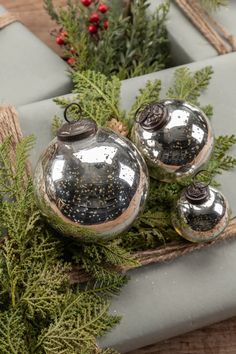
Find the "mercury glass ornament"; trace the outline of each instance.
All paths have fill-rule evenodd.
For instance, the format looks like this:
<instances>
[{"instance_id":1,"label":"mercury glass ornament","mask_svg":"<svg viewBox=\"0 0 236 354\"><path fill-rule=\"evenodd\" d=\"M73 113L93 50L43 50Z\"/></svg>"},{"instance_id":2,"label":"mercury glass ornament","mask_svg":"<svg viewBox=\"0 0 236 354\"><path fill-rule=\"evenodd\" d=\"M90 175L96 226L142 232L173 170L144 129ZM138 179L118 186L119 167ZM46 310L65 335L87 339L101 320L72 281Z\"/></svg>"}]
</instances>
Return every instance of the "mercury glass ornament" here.
<instances>
[{"instance_id":1,"label":"mercury glass ornament","mask_svg":"<svg viewBox=\"0 0 236 354\"><path fill-rule=\"evenodd\" d=\"M147 196L149 185L148 171L145 161L132 142L110 130L98 127L95 121L88 119L81 119L75 122L69 122L65 111L66 123L59 129L57 136L50 144L40 158L37 164L34 176L34 186L39 208L52 226L63 234L84 240L110 239L129 228L142 210Z\"/></svg>"},{"instance_id":2,"label":"mercury glass ornament","mask_svg":"<svg viewBox=\"0 0 236 354\"><path fill-rule=\"evenodd\" d=\"M149 172L152 177L163 181L170 182L182 179L193 175L208 162L212 152L214 143L214 138L211 126L206 116L200 109L189 103L174 99L167 99L156 103L152 103L141 108L137 111L134 125L132 131L132 140L143 155L149 167Z\"/></svg>"},{"instance_id":3,"label":"mercury glass ornament","mask_svg":"<svg viewBox=\"0 0 236 354\"><path fill-rule=\"evenodd\" d=\"M215 238L221 234L228 224L230 215L229 206L227 201L220 191L202 182L194 182L185 189L178 200L172 213L172 222L175 229L183 238L193 242L200 242L209 241Z\"/></svg>"}]
</instances>

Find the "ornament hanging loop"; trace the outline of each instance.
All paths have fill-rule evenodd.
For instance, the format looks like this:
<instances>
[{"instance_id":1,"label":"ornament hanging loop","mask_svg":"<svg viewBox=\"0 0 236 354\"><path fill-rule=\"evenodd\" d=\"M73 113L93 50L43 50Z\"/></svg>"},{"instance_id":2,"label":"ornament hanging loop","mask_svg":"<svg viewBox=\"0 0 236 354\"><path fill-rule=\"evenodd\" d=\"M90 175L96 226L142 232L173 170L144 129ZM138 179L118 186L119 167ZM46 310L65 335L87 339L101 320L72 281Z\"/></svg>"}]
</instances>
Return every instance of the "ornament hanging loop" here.
<instances>
[{"instance_id":1,"label":"ornament hanging loop","mask_svg":"<svg viewBox=\"0 0 236 354\"><path fill-rule=\"evenodd\" d=\"M69 110L72 106L76 106L77 107L78 115L79 116L83 115L82 114L82 109L81 107L78 103L74 102L73 102L66 106L66 107L64 111L64 118L67 123L71 124L75 123L75 121L71 121L68 116L69 116Z\"/></svg>"},{"instance_id":2,"label":"ornament hanging loop","mask_svg":"<svg viewBox=\"0 0 236 354\"><path fill-rule=\"evenodd\" d=\"M135 122L141 125L143 129L147 130L148 131L158 130L162 128L168 121L169 119L168 110L164 105L163 103L159 102L152 101L147 104L144 104L140 106L137 110L135 114Z\"/></svg>"},{"instance_id":3,"label":"ornament hanging loop","mask_svg":"<svg viewBox=\"0 0 236 354\"><path fill-rule=\"evenodd\" d=\"M210 173L206 170L202 170L200 171L199 171L194 175L192 184L191 184L186 188L185 192L185 196L188 201L193 204L201 204L205 202L209 197L209 186L211 181L211 177L208 183L199 181L195 178L199 175L203 173L206 173L210 175Z\"/></svg>"},{"instance_id":4,"label":"ornament hanging loop","mask_svg":"<svg viewBox=\"0 0 236 354\"><path fill-rule=\"evenodd\" d=\"M191 183L195 186L193 187L197 187L197 186L200 181L197 180L197 176L202 175L200 174L205 175L208 177L209 177L208 182L200 182L206 187L208 187L210 184L212 180L212 176L210 172L206 170L201 170L197 172L193 177L193 183Z\"/></svg>"}]
</instances>

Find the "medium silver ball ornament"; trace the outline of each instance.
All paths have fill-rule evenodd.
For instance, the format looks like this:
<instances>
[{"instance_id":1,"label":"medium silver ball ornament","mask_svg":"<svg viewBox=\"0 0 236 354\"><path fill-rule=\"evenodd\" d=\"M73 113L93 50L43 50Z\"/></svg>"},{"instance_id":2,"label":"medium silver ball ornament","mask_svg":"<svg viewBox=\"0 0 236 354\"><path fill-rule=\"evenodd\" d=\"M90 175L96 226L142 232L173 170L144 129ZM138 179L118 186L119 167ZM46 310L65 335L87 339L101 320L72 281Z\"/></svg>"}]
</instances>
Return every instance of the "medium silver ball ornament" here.
<instances>
[{"instance_id":1,"label":"medium silver ball ornament","mask_svg":"<svg viewBox=\"0 0 236 354\"><path fill-rule=\"evenodd\" d=\"M148 172L145 161L132 142L108 129L99 128L92 119L81 119L75 122L69 122L65 110L65 117L67 121L59 130L55 139L51 142L38 161L34 176L34 185L37 202L42 213L53 227L64 235L87 241L113 238L130 227L143 208L147 197L149 185Z\"/></svg>"},{"instance_id":2,"label":"medium silver ball ornament","mask_svg":"<svg viewBox=\"0 0 236 354\"><path fill-rule=\"evenodd\" d=\"M172 224L179 235L192 242L205 242L213 240L221 234L228 224L230 216L230 211L228 202L221 192L216 189L201 182L194 182L183 191L174 208L172 214Z\"/></svg>"},{"instance_id":3,"label":"medium silver ball ornament","mask_svg":"<svg viewBox=\"0 0 236 354\"><path fill-rule=\"evenodd\" d=\"M212 153L214 142L214 135L209 121L206 116L200 109L189 103L174 99L167 99L156 103L152 103L142 107L138 110L135 117L135 122L132 131L132 139L135 144L144 157L149 167L149 172L152 177L162 181L171 182L189 177L193 175L207 163Z\"/></svg>"}]
</instances>

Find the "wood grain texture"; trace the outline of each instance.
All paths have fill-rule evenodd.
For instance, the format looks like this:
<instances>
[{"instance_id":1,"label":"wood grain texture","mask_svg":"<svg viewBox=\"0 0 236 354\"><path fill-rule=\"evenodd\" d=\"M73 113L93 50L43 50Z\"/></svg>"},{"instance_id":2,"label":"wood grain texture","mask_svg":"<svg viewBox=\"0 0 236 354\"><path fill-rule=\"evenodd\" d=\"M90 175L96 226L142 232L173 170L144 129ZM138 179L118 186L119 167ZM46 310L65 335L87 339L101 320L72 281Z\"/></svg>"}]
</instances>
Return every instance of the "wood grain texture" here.
<instances>
[{"instance_id":1,"label":"wood grain texture","mask_svg":"<svg viewBox=\"0 0 236 354\"><path fill-rule=\"evenodd\" d=\"M126 354L236 354L236 319L232 317L232 319L218 323L208 327L180 336L173 338L169 340L158 343L155 345L144 348L131 352Z\"/></svg>"},{"instance_id":2,"label":"wood grain texture","mask_svg":"<svg viewBox=\"0 0 236 354\"><path fill-rule=\"evenodd\" d=\"M54 38L50 34L51 31L56 28L55 24L50 18L44 9L44 5L43 0L0 0L0 5L4 6L8 10L14 13L18 13L22 22L39 38L55 51L59 54L61 53L60 48L56 44ZM55 0L55 5L59 7L65 5L66 0Z\"/></svg>"},{"instance_id":3,"label":"wood grain texture","mask_svg":"<svg viewBox=\"0 0 236 354\"><path fill-rule=\"evenodd\" d=\"M153 346L151 346L128 353L129 354L236 354L236 318L234 318L184 335L165 341L161 342ZM54 40L49 34L52 29L56 26L50 19L43 8L43 0L0 0L0 4L7 8L10 11L19 13L22 21L30 30L56 52L61 53L57 45L56 47ZM66 0L55 0L55 4L59 6L65 4Z\"/></svg>"}]
</instances>

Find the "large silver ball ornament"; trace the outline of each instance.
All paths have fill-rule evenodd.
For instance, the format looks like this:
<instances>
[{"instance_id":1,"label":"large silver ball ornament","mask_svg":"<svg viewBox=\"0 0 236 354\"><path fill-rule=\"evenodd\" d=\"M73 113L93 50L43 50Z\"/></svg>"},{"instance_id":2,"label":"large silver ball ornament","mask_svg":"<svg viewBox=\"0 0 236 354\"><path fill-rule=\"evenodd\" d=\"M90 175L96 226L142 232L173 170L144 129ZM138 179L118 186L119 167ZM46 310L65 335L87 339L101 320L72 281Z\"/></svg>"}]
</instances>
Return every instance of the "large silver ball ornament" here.
<instances>
[{"instance_id":1,"label":"large silver ball ornament","mask_svg":"<svg viewBox=\"0 0 236 354\"><path fill-rule=\"evenodd\" d=\"M214 142L214 138L211 126L208 119L200 109L189 103L183 101L171 99L167 99L157 103L152 103L139 109L135 118L135 122L132 131L132 140L143 155L149 167L149 172L152 177L163 181L170 182L182 179L193 175L207 163L212 153Z\"/></svg>"},{"instance_id":2,"label":"large silver ball ornament","mask_svg":"<svg viewBox=\"0 0 236 354\"><path fill-rule=\"evenodd\" d=\"M172 222L175 229L183 238L193 242L200 242L209 241L220 235L224 230L229 222L230 214L229 206L227 201L220 191L202 182L195 182L185 189L178 200L172 213Z\"/></svg>"},{"instance_id":3,"label":"large silver ball ornament","mask_svg":"<svg viewBox=\"0 0 236 354\"><path fill-rule=\"evenodd\" d=\"M39 208L52 226L64 235L87 241L112 238L129 228L142 210L147 196L149 185L148 171L144 160L132 142L108 129L99 128L93 120L87 119L82 119L74 123L66 122L58 132L57 136L50 144L40 158L35 169L34 180L34 187Z\"/></svg>"}]
</instances>

